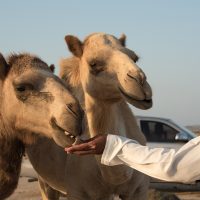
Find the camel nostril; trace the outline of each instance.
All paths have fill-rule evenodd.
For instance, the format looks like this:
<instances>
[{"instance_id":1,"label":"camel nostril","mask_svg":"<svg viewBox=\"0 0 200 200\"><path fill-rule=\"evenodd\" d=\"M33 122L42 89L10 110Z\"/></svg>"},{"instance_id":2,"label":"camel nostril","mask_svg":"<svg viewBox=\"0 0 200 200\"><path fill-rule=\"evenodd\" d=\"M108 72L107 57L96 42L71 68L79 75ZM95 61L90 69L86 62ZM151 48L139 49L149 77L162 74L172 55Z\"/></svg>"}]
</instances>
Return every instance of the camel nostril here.
<instances>
[{"instance_id":1,"label":"camel nostril","mask_svg":"<svg viewBox=\"0 0 200 200\"><path fill-rule=\"evenodd\" d=\"M127 76L130 78L134 80L140 85L142 84L141 80L142 80L140 75L137 74L136 76L135 74L133 75L128 73Z\"/></svg>"},{"instance_id":2,"label":"camel nostril","mask_svg":"<svg viewBox=\"0 0 200 200\"><path fill-rule=\"evenodd\" d=\"M140 70L136 70L138 71L132 72L127 73L127 76L135 80L139 85L143 86L146 81L146 75Z\"/></svg>"},{"instance_id":3,"label":"camel nostril","mask_svg":"<svg viewBox=\"0 0 200 200\"><path fill-rule=\"evenodd\" d=\"M140 80L140 81L143 86L146 80L146 76L143 72L139 72Z\"/></svg>"}]
</instances>

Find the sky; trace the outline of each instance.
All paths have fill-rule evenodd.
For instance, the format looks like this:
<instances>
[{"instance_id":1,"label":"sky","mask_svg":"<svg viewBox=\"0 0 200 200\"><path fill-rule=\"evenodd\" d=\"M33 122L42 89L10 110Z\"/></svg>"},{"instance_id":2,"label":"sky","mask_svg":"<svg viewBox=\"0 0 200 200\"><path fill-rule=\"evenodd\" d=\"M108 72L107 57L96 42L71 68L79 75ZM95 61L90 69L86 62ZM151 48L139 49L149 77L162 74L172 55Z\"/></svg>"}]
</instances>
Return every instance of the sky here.
<instances>
[{"instance_id":1,"label":"sky","mask_svg":"<svg viewBox=\"0 0 200 200\"><path fill-rule=\"evenodd\" d=\"M0 13L0 51L7 57L10 53L29 52L37 55L49 64L54 63L56 66L56 74L59 70L58 62L61 58L68 57L70 54L64 41L64 35L71 34L78 36L82 40L88 35L94 32L105 32L119 37L124 32L127 37L127 47L135 51L140 57L138 64L146 74L148 81L152 87L154 107L146 111L132 108L136 115L154 116L161 117L170 118L182 125L196 125L200 124L200 31L200 0L169 0L165 1L157 0L126 0L122 1L116 0L103 0L99 1L93 0L59 0L55 1L51 0L36 0L32 1L22 0L18 1L12 0L1 0Z\"/></svg>"}]
</instances>

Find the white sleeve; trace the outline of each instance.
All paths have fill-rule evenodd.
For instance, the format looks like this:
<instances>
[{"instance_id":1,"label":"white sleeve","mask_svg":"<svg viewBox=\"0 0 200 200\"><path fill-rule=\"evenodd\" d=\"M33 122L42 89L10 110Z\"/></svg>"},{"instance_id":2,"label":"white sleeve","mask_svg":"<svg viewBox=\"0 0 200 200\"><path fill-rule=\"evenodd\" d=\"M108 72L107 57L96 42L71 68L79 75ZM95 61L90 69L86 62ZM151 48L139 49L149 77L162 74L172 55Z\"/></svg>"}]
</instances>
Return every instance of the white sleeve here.
<instances>
[{"instance_id":1,"label":"white sleeve","mask_svg":"<svg viewBox=\"0 0 200 200\"><path fill-rule=\"evenodd\" d=\"M180 182L192 182L200 179L200 137L197 137L191 140L176 152L174 149L156 148L151 148L147 146L143 146L139 144L134 140L129 139L122 137L114 135L108 135L106 144L105 149L102 155L101 163L107 165L115 165L124 164L129 166L139 171L152 177L167 181Z\"/></svg>"}]
</instances>

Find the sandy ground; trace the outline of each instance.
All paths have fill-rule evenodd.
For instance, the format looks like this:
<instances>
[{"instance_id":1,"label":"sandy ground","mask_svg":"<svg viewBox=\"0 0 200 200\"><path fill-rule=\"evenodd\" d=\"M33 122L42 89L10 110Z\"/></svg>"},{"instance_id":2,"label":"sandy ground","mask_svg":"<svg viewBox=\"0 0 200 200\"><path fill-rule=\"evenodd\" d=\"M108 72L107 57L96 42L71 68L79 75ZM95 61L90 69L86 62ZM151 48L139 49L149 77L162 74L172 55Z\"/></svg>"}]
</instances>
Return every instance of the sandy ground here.
<instances>
[{"instance_id":1,"label":"sandy ground","mask_svg":"<svg viewBox=\"0 0 200 200\"><path fill-rule=\"evenodd\" d=\"M24 158L22 165L21 175L18 186L13 195L6 199L9 200L42 200L39 189L38 182L36 181L29 181L34 179L31 177L37 177L36 172L34 171L27 158ZM200 192L186 192L184 193L176 193L176 196L181 200L199 200L200 198ZM66 198L60 198L60 200L66 200ZM151 189L150 194L152 194L152 190ZM114 199L117 200L118 200L118 198ZM157 199L152 198L155 200Z\"/></svg>"},{"instance_id":2,"label":"sandy ground","mask_svg":"<svg viewBox=\"0 0 200 200\"><path fill-rule=\"evenodd\" d=\"M35 182L28 182L28 179L30 178L21 177L19 183L19 184L13 195L12 195L8 198L6 199L11 200L39 200L41 199L40 194L38 183L37 181Z\"/></svg>"},{"instance_id":3,"label":"sandy ground","mask_svg":"<svg viewBox=\"0 0 200 200\"><path fill-rule=\"evenodd\" d=\"M33 179L32 178L22 177L21 177L19 181L19 184L13 195L6 199L9 200L42 200L40 193L39 186L37 181L32 182L29 181ZM68 200L65 198L61 198L58 200Z\"/></svg>"},{"instance_id":4,"label":"sandy ground","mask_svg":"<svg viewBox=\"0 0 200 200\"><path fill-rule=\"evenodd\" d=\"M27 181L31 178L21 177L19 183L18 187L14 193L14 194L10 196L7 200L42 200L40 194L39 188L38 185L38 181L32 182ZM200 198L200 191L199 193L195 193L195 192L190 193L186 192L188 193L179 193L175 194L178 196L180 200L199 200ZM66 198L62 198L62 200L66 200Z\"/></svg>"}]
</instances>

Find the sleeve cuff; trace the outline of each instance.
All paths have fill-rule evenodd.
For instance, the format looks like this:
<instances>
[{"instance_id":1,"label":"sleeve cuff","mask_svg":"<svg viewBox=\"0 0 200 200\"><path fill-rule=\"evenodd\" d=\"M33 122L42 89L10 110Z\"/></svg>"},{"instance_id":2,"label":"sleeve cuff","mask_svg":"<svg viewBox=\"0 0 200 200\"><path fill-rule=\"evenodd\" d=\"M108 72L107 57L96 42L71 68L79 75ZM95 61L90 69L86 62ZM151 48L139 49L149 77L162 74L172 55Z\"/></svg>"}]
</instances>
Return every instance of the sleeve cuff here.
<instances>
[{"instance_id":1,"label":"sleeve cuff","mask_svg":"<svg viewBox=\"0 0 200 200\"><path fill-rule=\"evenodd\" d=\"M107 139L104 151L101 158L101 163L105 165L116 165L123 164L123 162L119 159L117 155L118 155L121 150L123 146L129 139L114 135L110 135L110 133L107 137Z\"/></svg>"}]
</instances>

